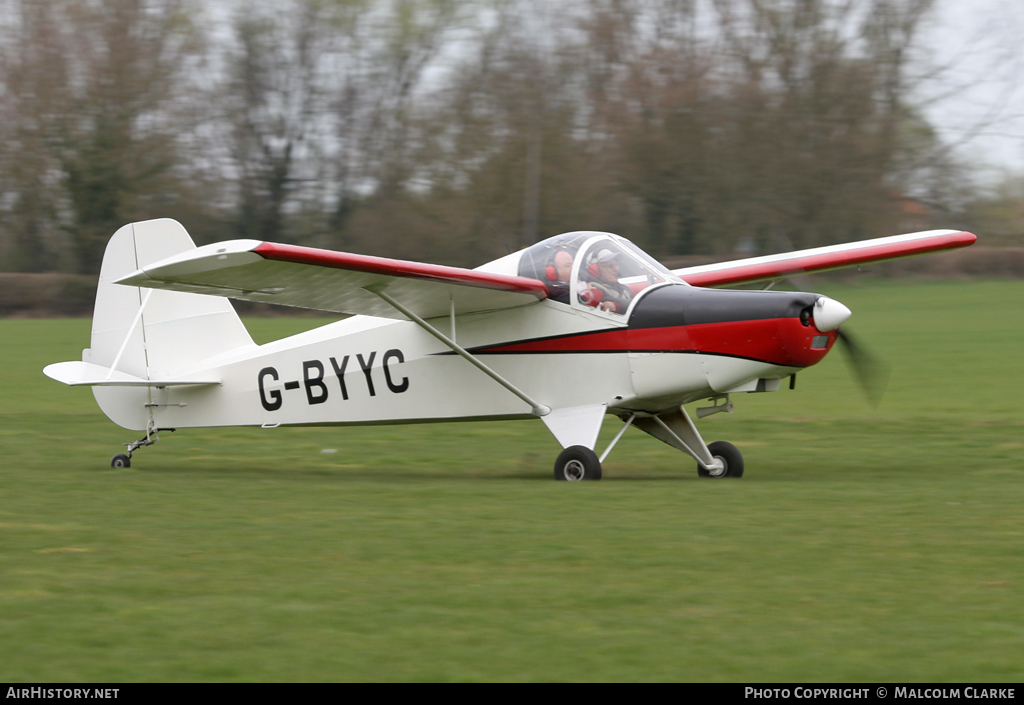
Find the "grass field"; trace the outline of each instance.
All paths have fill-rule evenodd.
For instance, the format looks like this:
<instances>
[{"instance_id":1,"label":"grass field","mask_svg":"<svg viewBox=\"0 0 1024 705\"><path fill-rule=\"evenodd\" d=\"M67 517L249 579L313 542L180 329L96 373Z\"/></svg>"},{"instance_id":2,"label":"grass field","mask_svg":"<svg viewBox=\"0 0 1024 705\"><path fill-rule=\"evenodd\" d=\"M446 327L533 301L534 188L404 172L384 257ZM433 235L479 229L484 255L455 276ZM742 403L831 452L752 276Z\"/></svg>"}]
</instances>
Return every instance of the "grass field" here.
<instances>
[{"instance_id":1,"label":"grass field","mask_svg":"<svg viewBox=\"0 0 1024 705\"><path fill-rule=\"evenodd\" d=\"M859 396L838 353L799 377L797 391L734 396L737 410L699 423L706 440L729 439L744 451L747 469L743 480L700 481L693 461L639 432L629 431L605 464L605 481L575 485L550 479L557 445L539 421L346 429L233 429L178 432L137 453L132 470L110 470L109 457L134 436L103 418L87 389L67 388L40 374L48 362L77 359L89 336L88 320L0 320L0 681L167 680L473 680L1022 681L1024 668L1024 282L868 282L859 286L822 283L821 288L855 310L850 327L894 368L886 399L876 411ZM317 324L309 319L255 319L246 322L260 343ZM618 425L607 423L601 448Z\"/></svg>"}]
</instances>

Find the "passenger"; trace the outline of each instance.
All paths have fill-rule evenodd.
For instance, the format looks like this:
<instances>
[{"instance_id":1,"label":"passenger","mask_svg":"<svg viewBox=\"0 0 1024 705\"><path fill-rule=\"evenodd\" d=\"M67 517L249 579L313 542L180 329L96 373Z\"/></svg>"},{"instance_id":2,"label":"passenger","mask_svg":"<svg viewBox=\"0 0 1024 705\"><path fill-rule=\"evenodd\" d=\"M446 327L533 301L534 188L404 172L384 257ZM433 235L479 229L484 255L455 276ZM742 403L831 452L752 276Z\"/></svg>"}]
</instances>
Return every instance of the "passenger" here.
<instances>
[{"instance_id":1,"label":"passenger","mask_svg":"<svg viewBox=\"0 0 1024 705\"><path fill-rule=\"evenodd\" d=\"M619 282L619 267L618 258L622 255L607 249L602 249L596 257L597 277L590 280L590 288L601 291L601 296L598 308L605 311L621 314L626 311L633 296L631 289Z\"/></svg>"},{"instance_id":2,"label":"passenger","mask_svg":"<svg viewBox=\"0 0 1024 705\"><path fill-rule=\"evenodd\" d=\"M547 267L546 275L548 280L547 285L550 293L548 299L568 304L570 300L570 284L572 268L574 258L570 253L564 250L559 250L554 254L551 265Z\"/></svg>"}]
</instances>

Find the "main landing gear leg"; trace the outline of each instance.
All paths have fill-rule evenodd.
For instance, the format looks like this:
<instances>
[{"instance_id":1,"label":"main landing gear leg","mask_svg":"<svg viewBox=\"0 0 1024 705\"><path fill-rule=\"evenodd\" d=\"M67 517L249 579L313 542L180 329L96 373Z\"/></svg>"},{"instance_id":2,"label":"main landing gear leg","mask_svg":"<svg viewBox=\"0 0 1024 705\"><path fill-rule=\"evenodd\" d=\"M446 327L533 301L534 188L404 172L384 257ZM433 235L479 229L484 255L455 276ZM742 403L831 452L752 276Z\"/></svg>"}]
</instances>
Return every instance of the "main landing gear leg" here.
<instances>
[{"instance_id":1,"label":"main landing gear leg","mask_svg":"<svg viewBox=\"0 0 1024 705\"><path fill-rule=\"evenodd\" d=\"M573 445L566 448L561 452L556 460L554 471L555 479L562 481L600 480L602 476L602 469L601 464L606 458L627 429L635 419L635 415L630 415L621 428L600 457L597 456L593 449L582 445Z\"/></svg>"},{"instance_id":2,"label":"main landing gear leg","mask_svg":"<svg viewBox=\"0 0 1024 705\"><path fill-rule=\"evenodd\" d=\"M119 453L113 456L111 463L111 468L131 468L131 459L133 452L141 447L152 445L159 440L159 431L166 431L174 432L175 428L154 428L151 426L147 428L146 435L139 440L124 444L127 449L127 453Z\"/></svg>"},{"instance_id":3,"label":"main landing gear leg","mask_svg":"<svg viewBox=\"0 0 1024 705\"><path fill-rule=\"evenodd\" d=\"M738 449L730 443L719 441L708 445L704 442L685 409L681 407L675 411L663 413L656 416L636 419L635 424L638 428L693 457L698 462L698 476L712 478L741 477L743 473L743 459Z\"/></svg>"},{"instance_id":4,"label":"main landing gear leg","mask_svg":"<svg viewBox=\"0 0 1024 705\"><path fill-rule=\"evenodd\" d=\"M555 409L540 418L563 448L555 462L554 474L556 480L564 481L599 480L602 475L601 462L604 456L599 459L594 450L607 408L605 403Z\"/></svg>"}]
</instances>

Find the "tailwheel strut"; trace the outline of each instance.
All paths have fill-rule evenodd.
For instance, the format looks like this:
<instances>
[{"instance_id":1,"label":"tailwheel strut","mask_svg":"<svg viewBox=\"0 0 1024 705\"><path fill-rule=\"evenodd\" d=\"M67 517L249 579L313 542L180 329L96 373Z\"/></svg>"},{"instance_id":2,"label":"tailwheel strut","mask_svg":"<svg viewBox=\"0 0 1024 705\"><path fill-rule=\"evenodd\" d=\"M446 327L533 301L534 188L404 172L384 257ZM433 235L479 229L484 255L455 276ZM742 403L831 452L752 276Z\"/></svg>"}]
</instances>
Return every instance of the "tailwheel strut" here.
<instances>
[{"instance_id":1,"label":"tailwheel strut","mask_svg":"<svg viewBox=\"0 0 1024 705\"><path fill-rule=\"evenodd\" d=\"M159 435L160 431L168 431L173 432L177 429L171 428L155 428L151 426L147 428L146 435L141 439L124 444L128 452L115 454L111 461L111 468L131 468L131 459L133 452L142 447L152 445L159 441Z\"/></svg>"}]
</instances>

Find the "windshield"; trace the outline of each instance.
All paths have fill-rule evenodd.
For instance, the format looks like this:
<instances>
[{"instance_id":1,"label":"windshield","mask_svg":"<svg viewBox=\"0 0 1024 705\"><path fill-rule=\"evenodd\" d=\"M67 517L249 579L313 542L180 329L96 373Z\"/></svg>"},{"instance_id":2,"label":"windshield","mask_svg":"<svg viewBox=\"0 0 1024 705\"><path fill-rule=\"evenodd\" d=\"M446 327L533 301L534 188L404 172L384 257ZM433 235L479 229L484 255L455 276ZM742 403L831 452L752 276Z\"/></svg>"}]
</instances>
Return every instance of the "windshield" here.
<instances>
[{"instance_id":1,"label":"windshield","mask_svg":"<svg viewBox=\"0 0 1024 705\"><path fill-rule=\"evenodd\" d=\"M627 249L636 257L644 263L646 267L655 272L665 281L677 283L686 283L659 262L628 240L620 237L616 239L619 245Z\"/></svg>"}]
</instances>

